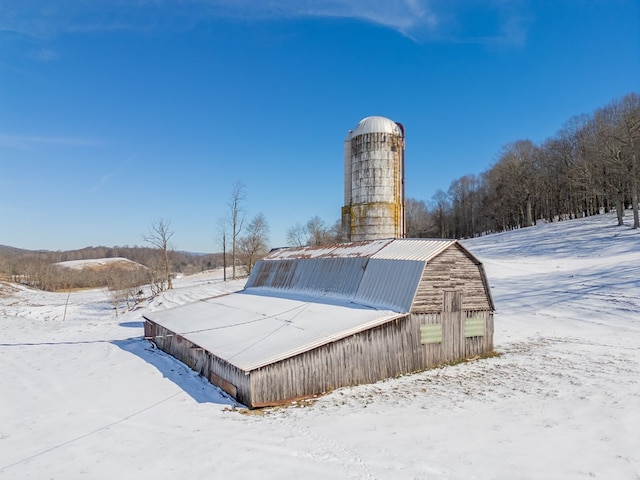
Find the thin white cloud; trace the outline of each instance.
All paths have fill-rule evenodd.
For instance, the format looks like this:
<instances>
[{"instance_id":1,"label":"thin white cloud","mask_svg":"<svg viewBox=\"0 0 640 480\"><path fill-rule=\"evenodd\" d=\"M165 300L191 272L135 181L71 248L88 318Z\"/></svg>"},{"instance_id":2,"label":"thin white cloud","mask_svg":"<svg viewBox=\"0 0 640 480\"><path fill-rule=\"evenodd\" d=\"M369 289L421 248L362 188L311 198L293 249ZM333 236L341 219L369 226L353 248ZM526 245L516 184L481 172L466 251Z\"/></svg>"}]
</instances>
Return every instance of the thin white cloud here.
<instances>
[{"instance_id":1,"label":"thin white cloud","mask_svg":"<svg viewBox=\"0 0 640 480\"><path fill-rule=\"evenodd\" d=\"M124 170L131 161L135 160L136 156L132 155L126 160L122 162L113 169L113 171L107 173L101 176L99 180L91 187L89 189L89 193L95 193L101 190L107 186L110 182L112 178L116 177L120 172Z\"/></svg>"},{"instance_id":2,"label":"thin white cloud","mask_svg":"<svg viewBox=\"0 0 640 480\"><path fill-rule=\"evenodd\" d=\"M51 136L17 135L5 134L0 134L0 147L13 148L24 150L30 150L38 147L45 146L83 147L88 147L97 146L102 143L94 140L83 138L73 137Z\"/></svg>"},{"instance_id":3,"label":"thin white cloud","mask_svg":"<svg viewBox=\"0 0 640 480\"><path fill-rule=\"evenodd\" d=\"M58 52L48 48L42 48L35 56L35 58L44 62L48 62L53 61L59 58L59 56Z\"/></svg>"},{"instance_id":4,"label":"thin white cloud","mask_svg":"<svg viewBox=\"0 0 640 480\"><path fill-rule=\"evenodd\" d=\"M226 18L250 21L261 21L278 18L325 17L357 19L391 29L418 42L430 41L521 45L525 42L528 24L524 11L528 0L292 0L57 0L32 0L28 2L0 2L0 33L12 32L45 38L64 32L81 33L91 31L168 29L182 29L210 18ZM464 23L472 21L470 11L494 13L501 21L479 36L476 32L469 32Z\"/></svg>"}]
</instances>

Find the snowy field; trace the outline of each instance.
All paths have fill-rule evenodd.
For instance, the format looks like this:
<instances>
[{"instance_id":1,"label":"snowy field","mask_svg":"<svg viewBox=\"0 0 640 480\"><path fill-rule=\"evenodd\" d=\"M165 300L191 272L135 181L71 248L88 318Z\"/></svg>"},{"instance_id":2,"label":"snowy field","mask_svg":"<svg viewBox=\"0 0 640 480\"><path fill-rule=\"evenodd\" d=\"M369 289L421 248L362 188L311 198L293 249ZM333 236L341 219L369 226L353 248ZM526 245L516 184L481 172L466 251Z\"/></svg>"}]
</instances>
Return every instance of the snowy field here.
<instances>
[{"instance_id":1,"label":"snowy field","mask_svg":"<svg viewBox=\"0 0 640 480\"><path fill-rule=\"evenodd\" d=\"M485 265L497 309L495 343L499 357L435 369L375 384L337 390L312 403L248 413L235 407L234 401L142 338L142 314L240 288L243 281L223 283L218 274L208 273L176 279L176 288L136 310L116 317L104 290L53 294L0 283L0 479L171 479L175 478L346 479L640 479L640 231L616 226L615 215L607 215L543 225L463 242Z\"/></svg>"}]
</instances>

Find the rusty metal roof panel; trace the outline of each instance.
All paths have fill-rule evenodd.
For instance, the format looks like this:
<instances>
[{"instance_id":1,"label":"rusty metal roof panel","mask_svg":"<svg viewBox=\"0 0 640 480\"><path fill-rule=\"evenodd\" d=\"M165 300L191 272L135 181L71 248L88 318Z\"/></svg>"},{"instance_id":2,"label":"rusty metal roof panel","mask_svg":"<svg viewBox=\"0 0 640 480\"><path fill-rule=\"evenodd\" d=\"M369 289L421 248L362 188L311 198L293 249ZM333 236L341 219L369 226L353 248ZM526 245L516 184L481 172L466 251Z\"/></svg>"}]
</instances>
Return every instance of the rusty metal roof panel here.
<instances>
[{"instance_id":1,"label":"rusty metal roof panel","mask_svg":"<svg viewBox=\"0 0 640 480\"><path fill-rule=\"evenodd\" d=\"M275 249L270 252L263 260L300 259L305 258L323 258L346 257L369 257L371 256L393 241L393 239L382 239L380 240L353 242L337 244L316 246L294 247Z\"/></svg>"},{"instance_id":2,"label":"rusty metal roof panel","mask_svg":"<svg viewBox=\"0 0 640 480\"><path fill-rule=\"evenodd\" d=\"M373 305L380 308L386 308L400 312L409 312L415 296L425 265L425 261L377 259L370 259L356 295L356 300L368 305Z\"/></svg>"},{"instance_id":3,"label":"rusty metal roof panel","mask_svg":"<svg viewBox=\"0 0 640 480\"><path fill-rule=\"evenodd\" d=\"M429 261L438 255L446 249L457 242L456 240L434 239L397 239L385 246L373 255L371 258L397 260L408 260Z\"/></svg>"},{"instance_id":4,"label":"rusty metal roof panel","mask_svg":"<svg viewBox=\"0 0 640 480\"><path fill-rule=\"evenodd\" d=\"M341 257L329 259L325 257L321 258L288 259L277 261L261 261L256 264L244 288L263 288L278 291L287 291L312 294L321 296L332 295L339 297L353 298L356 294L369 258L354 257L346 258Z\"/></svg>"}]
</instances>

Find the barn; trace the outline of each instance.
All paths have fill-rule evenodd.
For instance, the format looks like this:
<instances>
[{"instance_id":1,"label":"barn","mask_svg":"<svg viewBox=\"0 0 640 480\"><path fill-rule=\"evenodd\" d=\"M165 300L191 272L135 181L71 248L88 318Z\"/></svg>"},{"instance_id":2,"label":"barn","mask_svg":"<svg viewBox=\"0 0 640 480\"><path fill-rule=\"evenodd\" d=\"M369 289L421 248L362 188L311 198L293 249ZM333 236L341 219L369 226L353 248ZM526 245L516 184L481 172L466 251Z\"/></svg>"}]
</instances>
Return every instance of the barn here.
<instances>
[{"instance_id":1,"label":"barn","mask_svg":"<svg viewBox=\"0 0 640 480\"><path fill-rule=\"evenodd\" d=\"M457 240L407 239L382 239L324 246L276 249L256 264L243 291L206 299L190 304L145 315L145 336L161 349L182 361L249 408L270 406L320 394L341 387L373 382L488 353L493 350L493 304L487 280L481 263Z\"/></svg>"}]
</instances>

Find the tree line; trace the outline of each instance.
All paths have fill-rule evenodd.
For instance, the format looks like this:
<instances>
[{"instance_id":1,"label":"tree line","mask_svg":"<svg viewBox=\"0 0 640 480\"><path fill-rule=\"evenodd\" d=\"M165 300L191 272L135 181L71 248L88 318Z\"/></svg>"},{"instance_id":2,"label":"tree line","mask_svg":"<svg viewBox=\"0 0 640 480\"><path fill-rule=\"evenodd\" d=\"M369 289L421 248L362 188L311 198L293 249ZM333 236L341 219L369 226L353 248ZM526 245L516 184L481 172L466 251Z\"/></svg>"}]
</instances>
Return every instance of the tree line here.
<instances>
[{"instance_id":1,"label":"tree line","mask_svg":"<svg viewBox=\"0 0 640 480\"><path fill-rule=\"evenodd\" d=\"M405 208L408 237L466 238L534 225L538 221L554 221L582 217L610 211L616 211L618 225L623 225L624 210L631 208L633 212L633 228L639 228L638 209L638 158L640 154L640 96L631 93L589 114L572 117L554 136L538 145L527 139L518 140L503 147L496 162L486 171L478 175L466 175L452 182L447 192L438 190L428 205L424 200L407 199Z\"/></svg>"},{"instance_id":2,"label":"tree line","mask_svg":"<svg viewBox=\"0 0 640 480\"><path fill-rule=\"evenodd\" d=\"M111 273L118 275L125 273L146 284L156 280L163 269L162 258L156 248L137 246L119 246L113 247L99 246L67 251L34 251L0 246L0 277L37 288L52 291L86 288L106 287L112 282ZM180 273L191 274L222 266L222 254L198 254L169 250L170 267L172 274ZM101 269L73 269L60 266L60 262L119 257L126 258L143 266L146 273L141 273L135 269L122 269L115 264L113 268ZM114 272L107 273L110 269Z\"/></svg>"}]
</instances>

